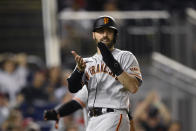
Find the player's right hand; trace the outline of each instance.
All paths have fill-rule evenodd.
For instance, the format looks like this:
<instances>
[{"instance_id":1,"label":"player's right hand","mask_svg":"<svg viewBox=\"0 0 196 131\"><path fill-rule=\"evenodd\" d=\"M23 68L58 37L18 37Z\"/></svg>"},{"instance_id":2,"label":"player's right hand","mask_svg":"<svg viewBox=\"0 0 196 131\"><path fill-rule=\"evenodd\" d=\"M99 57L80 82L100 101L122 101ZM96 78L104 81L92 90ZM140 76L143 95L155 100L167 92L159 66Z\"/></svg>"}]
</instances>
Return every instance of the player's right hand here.
<instances>
[{"instance_id":1,"label":"player's right hand","mask_svg":"<svg viewBox=\"0 0 196 131\"><path fill-rule=\"evenodd\" d=\"M44 120L53 120L58 121L59 120L57 112L53 109L49 110L45 110L44 113Z\"/></svg>"},{"instance_id":2,"label":"player's right hand","mask_svg":"<svg viewBox=\"0 0 196 131\"><path fill-rule=\"evenodd\" d=\"M77 69L78 67L79 71L84 72L84 71L86 67L86 63L81 56L78 55L75 51L71 51L71 52L74 57L77 64Z\"/></svg>"}]
</instances>

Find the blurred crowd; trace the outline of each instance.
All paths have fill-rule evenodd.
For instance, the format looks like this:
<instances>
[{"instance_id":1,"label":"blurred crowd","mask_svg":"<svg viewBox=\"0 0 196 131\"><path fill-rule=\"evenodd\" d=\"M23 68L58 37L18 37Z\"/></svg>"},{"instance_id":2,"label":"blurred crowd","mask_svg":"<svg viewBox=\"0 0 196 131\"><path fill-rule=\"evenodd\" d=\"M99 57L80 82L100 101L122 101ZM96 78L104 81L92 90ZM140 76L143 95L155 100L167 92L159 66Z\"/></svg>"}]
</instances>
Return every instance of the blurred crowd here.
<instances>
[{"instance_id":1,"label":"blurred crowd","mask_svg":"<svg viewBox=\"0 0 196 131\"><path fill-rule=\"evenodd\" d=\"M146 95L145 99L137 103L137 105L133 113L136 131L182 131L181 123L179 121L173 120L170 112L166 105L163 102L160 98L159 93L153 90L152 90Z\"/></svg>"},{"instance_id":2,"label":"blurred crowd","mask_svg":"<svg viewBox=\"0 0 196 131\"><path fill-rule=\"evenodd\" d=\"M49 122L43 122L43 112L44 110L53 108L62 103L68 101L72 99L72 94L69 93L67 89L67 83L66 79L70 72L68 69L63 69L60 67L51 67L49 68L41 67L36 63L29 63L27 54L14 54L6 53L0 55L0 65L1 63L0 73L0 128L1 131L37 131L41 130L44 131L52 130L53 124ZM84 124L82 120L81 113L79 112L76 117L74 116L65 117L61 123L63 129L71 128L75 128L75 124L80 125L83 126ZM71 123L76 123L74 124L70 124ZM70 126L63 126L68 125Z\"/></svg>"},{"instance_id":3,"label":"blurred crowd","mask_svg":"<svg viewBox=\"0 0 196 131\"><path fill-rule=\"evenodd\" d=\"M0 61L1 64L0 73L0 128L1 131L55 131L53 122L43 121L43 110L48 109L54 108L63 103L70 101L73 97L71 93L68 92L66 79L70 74L70 70L59 67L41 68L34 63L36 65L33 66L28 63L28 56L25 54L0 54ZM150 91L143 100L138 103L133 112L133 117L136 131L182 131L181 123L177 121L172 120L171 115L169 109L165 105L160 98L158 93L154 91ZM85 125L82 111L78 111L72 115L62 118L59 123L59 131L83 131Z\"/></svg>"}]
</instances>

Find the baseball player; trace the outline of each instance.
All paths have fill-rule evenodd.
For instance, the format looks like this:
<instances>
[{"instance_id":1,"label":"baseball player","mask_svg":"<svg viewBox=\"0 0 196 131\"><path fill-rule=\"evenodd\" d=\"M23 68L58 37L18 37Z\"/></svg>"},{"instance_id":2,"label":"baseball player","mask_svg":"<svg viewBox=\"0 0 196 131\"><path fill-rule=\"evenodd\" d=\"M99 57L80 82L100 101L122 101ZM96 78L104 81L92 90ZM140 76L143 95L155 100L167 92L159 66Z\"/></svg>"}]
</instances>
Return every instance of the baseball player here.
<instances>
[{"instance_id":1,"label":"baseball player","mask_svg":"<svg viewBox=\"0 0 196 131\"><path fill-rule=\"evenodd\" d=\"M91 57L87 58L83 58L74 51L71 52L75 58L76 64L77 64L74 70L71 75L68 79L68 87L70 92L74 93L82 89L83 85L85 84L88 91L88 98L87 105L89 112L89 116L90 118L88 122L87 131L130 131L130 122L128 117L129 103L129 95L136 93L138 89L142 82L142 78L138 62L134 55L130 52L114 48L118 34L118 30L115 21L112 17L108 16L101 16L95 20L92 33L93 38L97 46L97 53Z\"/></svg>"}]
</instances>

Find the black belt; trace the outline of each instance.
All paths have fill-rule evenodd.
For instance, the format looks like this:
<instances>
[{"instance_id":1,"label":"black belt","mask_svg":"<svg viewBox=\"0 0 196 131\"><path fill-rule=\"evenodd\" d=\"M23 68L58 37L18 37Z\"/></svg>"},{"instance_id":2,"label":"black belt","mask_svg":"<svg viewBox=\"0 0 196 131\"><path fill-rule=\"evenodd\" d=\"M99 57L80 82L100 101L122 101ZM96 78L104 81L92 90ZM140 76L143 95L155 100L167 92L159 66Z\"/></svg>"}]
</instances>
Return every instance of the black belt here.
<instances>
[{"instance_id":1,"label":"black belt","mask_svg":"<svg viewBox=\"0 0 196 131\"><path fill-rule=\"evenodd\" d=\"M89 115L90 117L102 115L102 114L110 112L114 112L114 109L110 108L90 108L89 111Z\"/></svg>"}]
</instances>

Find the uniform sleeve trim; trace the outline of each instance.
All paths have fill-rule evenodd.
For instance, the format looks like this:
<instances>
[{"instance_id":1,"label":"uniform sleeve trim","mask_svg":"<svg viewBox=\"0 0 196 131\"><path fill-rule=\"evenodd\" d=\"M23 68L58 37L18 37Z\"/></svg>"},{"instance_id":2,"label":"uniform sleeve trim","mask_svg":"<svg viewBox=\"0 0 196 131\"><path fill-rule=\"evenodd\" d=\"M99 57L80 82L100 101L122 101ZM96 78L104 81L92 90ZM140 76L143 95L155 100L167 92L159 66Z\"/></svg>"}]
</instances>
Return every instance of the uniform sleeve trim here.
<instances>
[{"instance_id":1,"label":"uniform sleeve trim","mask_svg":"<svg viewBox=\"0 0 196 131\"><path fill-rule=\"evenodd\" d=\"M76 100L82 107L86 107L86 104L79 99L80 98L74 97L73 100Z\"/></svg>"},{"instance_id":2,"label":"uniform sleeve trim","mask_svg":"<svg viewBox=\"0 0 196 131\"><path fill-rule=\"evenodd\" d=\"M142 77L141 76L137 74L133 74L134 76L141 80L142 80Z\"/></svg>"},{"instance_id":3,"label":"uniform sleeve trim","mask_svg":"<svg viewBox=\"0 0 196 131\"><path fill-rule=\"evenodd\" d=\"M134 76L138 81L139 82L139 86L141 86L142 82L143 81L141 76L139 75L141 74L133 74L129 73L129 74Z\"/></svg>"}]
</instances>

